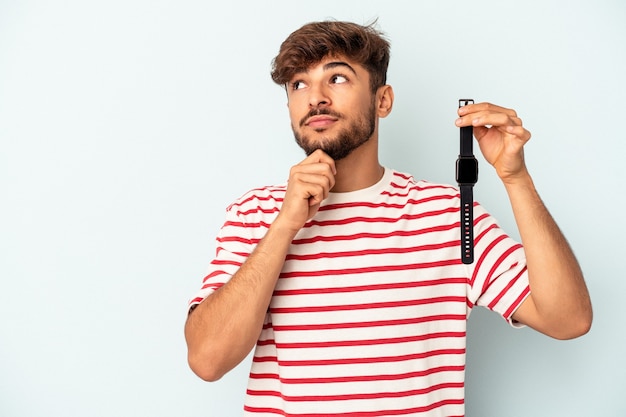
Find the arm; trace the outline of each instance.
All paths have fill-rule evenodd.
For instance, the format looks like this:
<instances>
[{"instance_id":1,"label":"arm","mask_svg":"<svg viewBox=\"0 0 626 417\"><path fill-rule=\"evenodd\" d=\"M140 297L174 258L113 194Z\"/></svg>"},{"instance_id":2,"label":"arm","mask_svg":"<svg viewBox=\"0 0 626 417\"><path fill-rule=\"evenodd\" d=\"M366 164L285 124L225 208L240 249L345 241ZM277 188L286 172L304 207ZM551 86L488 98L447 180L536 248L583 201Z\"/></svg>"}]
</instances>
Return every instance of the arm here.
<instances>
[{"instance_id":1,"label":"arm","mask_svg":"<svg viewBox=\"0 0 626 417\"><path fill-rule=\"evenodd\" d=\"M459 118L456 126L474 126L474 133L485 159L494 166L507 191L526 254L531 294L514 313L513 319L557 339L569 339L585 334L590 328L592 320L591 302L580 267L569 245L539 196L524 162L523 147L530 138L530 133L523 126L515 111L484 103L459 108Z\"/></svg>"},{"instance_id":2,"label":"arm","mask_svg":"<svg viewBox=\"0 0 626 417\"><path fill-rule=\"evenodd\" d=\"M185 336L188 348L188 359L191 369L204 380L214 381L220 378L243 360L254 346L261 331L271 297L291 242L304 223L316 213L319 205L327 196L334 183L335 166L333 160L320 151L314 153L292 169L281 211L253 252L226 284L209 296L189 314L185 327Z\"/></svg>"}]
</instances>

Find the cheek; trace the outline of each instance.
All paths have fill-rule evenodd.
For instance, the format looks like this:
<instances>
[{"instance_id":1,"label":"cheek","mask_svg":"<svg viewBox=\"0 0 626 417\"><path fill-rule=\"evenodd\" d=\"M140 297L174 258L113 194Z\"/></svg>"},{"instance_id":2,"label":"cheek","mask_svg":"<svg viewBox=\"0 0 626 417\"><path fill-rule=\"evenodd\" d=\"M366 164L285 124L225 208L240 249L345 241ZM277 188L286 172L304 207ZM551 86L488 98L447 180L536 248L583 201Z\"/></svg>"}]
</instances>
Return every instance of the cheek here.
<instances>
[{"instance_id":1,"label":"cheek","mask_svg":"<svg viewBox=\"0 0 626 417\"><path fill-rule=\"evenodd\" d=\"M292 126L297 127L298 127L299 124L297 116L294 113L290 108L289 112L289 116Z\"/></svg>"},{"instance_id":2,"label":"cheek","mask_svg":"<svg viewBox=\"0 0 626 417\"><path fill-rule=\"evenodd\" d=\"M305 113L304 114L302 110L299 110L297 106L295 105L293 101L291 101L287 103L287 104L289 115L292 125L297 126L295 127L299 126L299 122L302 117L304 117Z\"/></svg>"}]
</instances>

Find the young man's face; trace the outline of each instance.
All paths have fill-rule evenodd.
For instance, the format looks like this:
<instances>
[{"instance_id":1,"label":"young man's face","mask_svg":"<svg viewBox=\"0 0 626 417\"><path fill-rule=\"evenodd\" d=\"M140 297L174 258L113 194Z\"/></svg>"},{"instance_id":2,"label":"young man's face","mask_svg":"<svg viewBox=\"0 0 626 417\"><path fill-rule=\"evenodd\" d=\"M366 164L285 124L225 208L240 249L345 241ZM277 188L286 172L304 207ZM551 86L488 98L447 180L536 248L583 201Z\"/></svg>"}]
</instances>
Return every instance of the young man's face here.
<instances>
[{"instance_id":1,"label":"young man's face","mask_svg":"<svg viewBox=\"0 0 626 417\"><path fill-rule=\"evenodd\" d=\"M371 92L369 73L360 65L340 57L327 57L304 72L295 74L287 85L288 104L292 128L297 143L308 155L318 149L323 149L334 161L344 158L352 151L370 139L376 129L376 95Z\"/></svg>"}]
</instances>

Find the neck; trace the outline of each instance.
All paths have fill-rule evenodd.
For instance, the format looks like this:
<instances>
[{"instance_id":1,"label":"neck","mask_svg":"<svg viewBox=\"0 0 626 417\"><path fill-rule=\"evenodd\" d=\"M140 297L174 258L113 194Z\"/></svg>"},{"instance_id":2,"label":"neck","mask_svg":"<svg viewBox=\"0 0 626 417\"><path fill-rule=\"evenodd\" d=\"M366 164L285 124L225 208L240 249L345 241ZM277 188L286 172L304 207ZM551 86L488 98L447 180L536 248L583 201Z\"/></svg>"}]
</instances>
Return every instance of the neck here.
<instances>
[{"instance_id":1,"label":"neck","mask_svg":"<svg viewBox=\"0 0 626 417\"><path fill-rule=\"evenodd\" d=\"M335 177L335 184L330 192L351 192L369 187L377 183L382 177L384 173L384 169L379 162L378 157L378 142L375 134L372 138L356 149L349 155L345 158L336 162L337 175Z\"/></svg>"}]
</instances>

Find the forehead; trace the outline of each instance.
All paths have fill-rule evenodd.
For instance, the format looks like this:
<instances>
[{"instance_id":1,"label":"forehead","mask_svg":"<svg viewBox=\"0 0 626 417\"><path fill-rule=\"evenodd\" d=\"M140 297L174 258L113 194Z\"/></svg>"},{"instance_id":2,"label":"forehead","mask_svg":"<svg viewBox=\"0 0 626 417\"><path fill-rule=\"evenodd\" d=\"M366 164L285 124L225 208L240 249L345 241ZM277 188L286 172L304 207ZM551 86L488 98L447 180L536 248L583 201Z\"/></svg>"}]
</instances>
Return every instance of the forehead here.
<instances>
[{"instance_id":1,"label":"forehead","mask_svg":"<svg viewBox=\"0 0 626 417\"><path fill-rule=\"evenodd\" d=\"M339 55L337 56L326 56L319 61L311 64L307 67L294 72L293 76L305 74L309 74L315 72L325 72L340 69L351 72L358 77L360 77L367 73L364 67L360 64L343 56Z\"/></svg>"}]
</instances>

